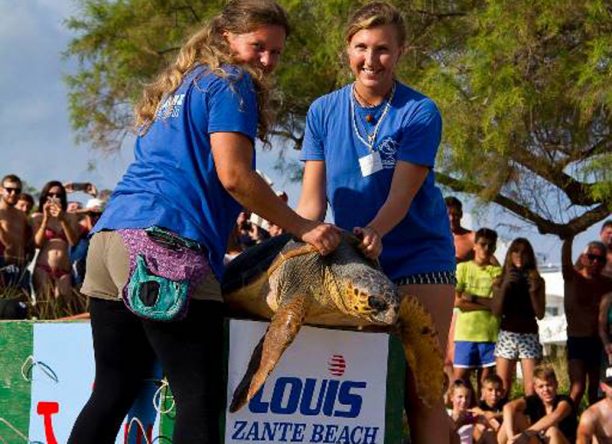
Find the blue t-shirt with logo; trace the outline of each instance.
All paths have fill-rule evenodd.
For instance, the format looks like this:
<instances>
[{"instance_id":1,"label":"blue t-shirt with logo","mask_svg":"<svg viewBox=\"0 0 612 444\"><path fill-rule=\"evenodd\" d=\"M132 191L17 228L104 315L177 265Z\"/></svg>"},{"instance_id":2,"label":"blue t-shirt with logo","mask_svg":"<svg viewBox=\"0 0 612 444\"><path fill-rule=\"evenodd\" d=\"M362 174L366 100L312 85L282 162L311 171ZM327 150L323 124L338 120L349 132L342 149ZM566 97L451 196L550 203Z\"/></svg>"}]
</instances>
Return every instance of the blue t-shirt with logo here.
<instances>
[{"instance_id":1,"label":"blue t-shirt with logo","mask_svg":"<svg viewBox=\"0 0 612 444\"><path fill-rule=\"evenodd\" d=\"M258 112L256 94L251 76L236 67L225 66L226 77L212 73L204 66L197 66L187 74L178 89L162 100L154 121L145 134L136 138L135 159L115 189L94 231L133 228L145 228L156 225L203 244L208 250L210 266L219 280L222 275L226 244L242 206L226 192L217 175L211 151L210 134L216 132L235 132L243 134L253 141L257 133Z\"/></svg>"},{"instance_id":2,"label":"blue t-shirt with logo","mask_svg":"<svg viewBox=\"0 0 612 444\"><path fill-rule=\"evenodd\" d=\"M395 166L398 160L429 167L430 171L413 200L407 215L393 230L383 237L383 251L380 258L383 269L391 279L398 279L422 273L439 272L451 272L455 270L454 248L445 204L441 193L435 185L433 167L441 136L442 121L439 112L433 100L396 81L396 89L387 112L385 112L386 101L374 108L362 108L352 98L352 85L348 85L316 100L308 111L301 161L324 160L326 168L326 194L337 225L350 231L355 226L364 227L372 220L387 199ZM369 154L367 135L372 135L378 122L379 126L372 149L380 154L382 169L364 178L358 160ZM351 111L351 101L354 107L354 115ZM367 118L367 114L373 115L373 119Z\"/></svg>"}]
</instances>

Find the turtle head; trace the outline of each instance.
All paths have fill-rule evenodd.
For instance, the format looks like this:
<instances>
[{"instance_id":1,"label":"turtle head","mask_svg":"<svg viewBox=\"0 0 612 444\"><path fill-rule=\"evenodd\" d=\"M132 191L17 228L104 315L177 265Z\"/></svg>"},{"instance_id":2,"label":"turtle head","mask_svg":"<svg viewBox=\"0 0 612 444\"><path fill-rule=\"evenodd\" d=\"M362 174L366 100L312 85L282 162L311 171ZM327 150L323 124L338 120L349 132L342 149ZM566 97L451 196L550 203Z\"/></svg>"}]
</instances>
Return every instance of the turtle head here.
<instances>
[{"instance_id":1,"label":"turtle head","mask_svg":"<svg viewBox=\"0 0 612 444\"><path fill-rule=\"evenodd\" d=\"M327 266L326 285L340 310L346 313L366 320L375 324L392 325L397 321L399 309L399 295L396 287L380 269L377 263L364 257L354 243L343 240L338 248L331 254L324 258Z\"/></svg>"},{"instance_id":2,"label":"turtle head","mask_svg":"<svg viewBox=\"0 0 612 444\"><path fill-rule=\"evenodd\" d=\"M344 291L343 300L345 307L349 313L355 316L366 319L374 324L394 325L397 321L399 306L397 291L393 283L381 272L376 269L356 267L361 273L344 280Z\"/></svg>"}]
</instances>

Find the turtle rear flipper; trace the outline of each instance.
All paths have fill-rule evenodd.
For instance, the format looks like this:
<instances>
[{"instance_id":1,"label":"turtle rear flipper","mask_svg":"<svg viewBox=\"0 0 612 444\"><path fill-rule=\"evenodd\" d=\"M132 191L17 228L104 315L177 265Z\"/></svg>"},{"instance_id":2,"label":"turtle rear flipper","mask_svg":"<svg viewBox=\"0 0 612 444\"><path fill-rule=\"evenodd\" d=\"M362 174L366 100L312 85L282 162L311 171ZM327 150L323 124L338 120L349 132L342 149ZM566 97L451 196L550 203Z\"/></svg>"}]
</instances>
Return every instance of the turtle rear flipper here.
<instances>
[{"instance_id":1,"label":"turtle rear flipper","mask_svg":"<svg viewBox=\"0 0 612 444\"><path fill-rule=\"evenodd\" d=\"M264 384L268 376L275 367L283 353L294 340L302 325L305 318L309 303L306 296L295 296L279 307L272 319L268 328L251 356L245 375L235 390L229 411L233 413L239 410L251 400Z\"/></svg>"},{"instance_id":2,"label":"turtle rear flipper","mask_svg":"<svg viewBox=\"0 0 612 444\"><path fill-rule=\"evenodd\" d=\"M406 360L414 376L418 396L425 405L430 406L442 398L445 385L445 377L443 369L444 361L444 356L441 349L437 331L431 315L415 297L410 295L404 295L400 304L399 316L397 332L400 337L403 347Z\"/></svg>"}]
</instances>

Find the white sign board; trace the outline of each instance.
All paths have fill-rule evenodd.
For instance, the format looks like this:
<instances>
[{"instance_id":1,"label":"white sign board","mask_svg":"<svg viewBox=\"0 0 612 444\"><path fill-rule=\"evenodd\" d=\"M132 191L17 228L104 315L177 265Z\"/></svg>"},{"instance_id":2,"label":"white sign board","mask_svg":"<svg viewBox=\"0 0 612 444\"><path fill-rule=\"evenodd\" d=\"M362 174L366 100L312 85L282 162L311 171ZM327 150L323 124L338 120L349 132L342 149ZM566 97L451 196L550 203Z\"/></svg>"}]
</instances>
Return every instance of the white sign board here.
<instances>
[{"instance_id":1,"label":"white sign board","mask_svg":"<svg viewBox=\"0 0 612 444\"><path fill-rule=\"evenodd\" d=\"M93 387L95 372L90 323L36 323L33 327L33 353L31 361L23 367L24 377L31 378L31 399L29 433L30 441L52 444L67 442L75 420L89 398ZM116 439L116 444L145 442L142 435L146 434L149 442L157 435L159 416L153 406L152 398L155 391L155 384L146 384L130 411L128 418L138 417L145 429L145 433L133 422L128 435L125 420Z\"/></svg>"},{"instance_id":2,"label":"white sign board","mask_svg":"<svg viewBox=\"0 0 612 444\"><path fill-rule=\"evenodd\" d=\"M249 404L234 414L226 412L225 444L235 444L248 442L269 443L291 442L296 443L384 444L387 367L389 348L389 336L382 333L368 333L323 329L304 326L299 332L294 342L285 352L264 386ZM252 352L267 328L268 323L262 322L231 320L229 330L228 403L246 370Z\"/></svg>"}]
</instances>

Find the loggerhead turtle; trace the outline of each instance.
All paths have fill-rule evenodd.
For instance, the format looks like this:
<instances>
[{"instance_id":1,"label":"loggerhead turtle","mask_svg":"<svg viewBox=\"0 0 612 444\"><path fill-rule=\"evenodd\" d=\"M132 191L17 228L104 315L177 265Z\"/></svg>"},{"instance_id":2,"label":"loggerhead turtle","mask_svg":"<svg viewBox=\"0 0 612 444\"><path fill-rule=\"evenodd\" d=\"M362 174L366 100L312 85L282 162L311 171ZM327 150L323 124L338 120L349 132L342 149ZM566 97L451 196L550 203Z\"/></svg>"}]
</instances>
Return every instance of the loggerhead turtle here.
<instances>
[{"instance_id":1,"label":"loggerhead turtle","mask_svg":"<svg viewBox=\"0 0 612 444\"><path fill-rule=\"evenodd\" d=\"M292 239L290 235L275 237L250 249L230 262L225 274L222 287L225 302L231 312L272 320L266 332L253 352L245 374L235 391L230 406L231 413L239 410L258 392L286 349L293 342L302 324L342 327L365 327L370 326L397 334L402 342L405 356L415 378L418 395L427 406L440 398L444 389L443 356L432 318L416 298L407 295L400 297L396 287L379 268L378 263L365 258L357 247L360 240L345 232L339 247L331 254L322 256L310 245Z\"/></svg>"}]
</instances>

